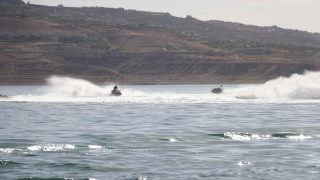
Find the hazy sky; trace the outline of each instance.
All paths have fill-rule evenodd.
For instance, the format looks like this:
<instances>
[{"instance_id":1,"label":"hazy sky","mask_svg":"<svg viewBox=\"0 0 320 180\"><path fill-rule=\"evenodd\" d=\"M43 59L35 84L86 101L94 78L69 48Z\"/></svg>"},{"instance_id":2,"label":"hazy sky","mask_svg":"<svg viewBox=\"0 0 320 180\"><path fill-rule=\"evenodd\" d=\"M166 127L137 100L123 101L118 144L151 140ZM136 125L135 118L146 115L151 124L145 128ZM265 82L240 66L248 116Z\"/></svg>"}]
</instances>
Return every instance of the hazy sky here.
<instances>
[{"instance_id":1,"label":"hazy sky","mask_svg":"<svg viewBox=\"0 0 320 180\"><path fill-rule=\"evenodd\" d=\"M172 16L184 17L187 15L191 15L200 20L220 20L260 26L269 26L276 25L282 28L304 30L311 32L320 32L320 0L23 0L26 2L28 1L32 4L39 4L52 6L56 6L59 4L70 7L94 6L107 7L113 7L115 8L122 7L126 9L133 9L145 11L160 12L169 12Z\"/></svg>"}]
</instances>

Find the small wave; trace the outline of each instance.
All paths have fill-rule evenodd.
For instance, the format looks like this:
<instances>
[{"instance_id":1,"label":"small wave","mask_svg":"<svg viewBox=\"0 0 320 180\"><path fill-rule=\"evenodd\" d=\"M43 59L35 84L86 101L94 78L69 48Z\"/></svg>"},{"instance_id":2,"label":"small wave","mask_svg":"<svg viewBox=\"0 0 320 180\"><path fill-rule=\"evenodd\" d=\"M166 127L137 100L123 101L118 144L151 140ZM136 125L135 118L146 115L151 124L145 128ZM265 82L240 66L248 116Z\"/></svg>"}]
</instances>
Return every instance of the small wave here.
<instances>
[{"instance_id":1,"label":"small wave","mask_svg":"<svg viewBox=\"0 0 320 180\"><path fill-rule=\"evenodd\" d=\"M297 139L301 139L312 138L311 136L298 133L285 132L282 132L278 133L272 134L272 137L275 138L282 138Z\"/></svg>"},{"instance_id":2,"label":"small wave","mask_svg":"<svg viewBox=\"0 0 320 180\"><path fill-rule=\"evenodd\" d=\"M75 146L74 145L64 144L43 144L45 145L41 145L31 146L27 148L27 149L31 151L62 151L75 149Z\"/></svg>"},{"instance_id":3,"label":"small wave","mask_svg":"<svg viewBox=\"0 0 320 180\"><path fill-rule=\"evenodd\" d=\"M235 140L251 140L252 135L247 133L230 132L229 132L225 132L227 133L224 133L224 135L227 139L228 138Z\"/></svg>"},{"instance_id":4,"label":"small wave","mask_svg":"<svg viewBox=\"0 0 320 180\"><path fill-rule=\"evenodd\" d=\"M252 135L251 134L238 132L226 132L222 134L209 134L210 136L214 136L227 139L240 140L250 140L254 137L257 137Z\"/></svg>"},{"instance_id":5,"label":"small wave","mask_svg":"<svg viewBox=\"0 0 320 180\"><path fill-rule=\"evenodd\" d=\"M162 138L157 140L164 141L168 141L173 142L180 141L173 138Z\"/></svg>"},{"instance_id":6,"label":"small wave","mask_svg":"<svg viewBox=\"0 0 320 180\"><path fill-rule=\"evenodd\" d=\"M72 178L54 178L56 177L50 178L45 178L31 177L24 177L26 178L16 179L19 180L75 180ZM97 179L89 178L85 178L83 179L80 180L95 180Z\"/></svg>"},{"instance_id":7,"label":"small wave","mask_svg":"<svg viewBox=\"0 0 320 180\"><path fill-rule=\"evenodd\" d=\"M10 165L19 164L19 163L7 160L0 160L0 166L5 166Z\"/></svg>"},{"instance_id":8,"label":"small wave","mask_svg":"<svg viewBox=\"0 0 320 180\"><path fill-rule=\"evenodd\" d=\"M281 132L279 133L272 134L272 137L279 138L287 138L289 136L296 136L299 134L287 132Z\"/></svg>"},{"instance_id":9,"label":"small wave","mask_svg":"<svg viewBox=\"0 0 320 180\"><path fill-rule=\"evenodd\" d=\"M25 152L25 151L21 149L5 148L0 148L0 155L1 153L8 154L16 154L20 156L37 156L36 154L32 154L28 152Z\"/></svg>"},{"instance_id":10,"label":"small wave","mask_svg":"<svg viewBox=\"0 0 320 180\"><path fill-rule=\"evenodd\" d=\"M222 134L209 134L209 136L213 136L227 139L238 140L252 140L271 139L277 139L281 138L296 139L301 139L312 138L311 136L302 134L286 132L280 133L261 135L257 134L253 134L238 132L226 132Z\"/></svg>"},{"instance_id":11,"label":"small wave","mask_svg":"<svg viewBox=\"0 0 320 180\"><path fill-rule=\"evenodd\" d=\"M147 180L149 178L145 177L134 177L132 178L127 179L129 180Z\"/></svg>"},{"instance_id":12,"label":"small wave","mask_svg":"<svg viewBox=\"0 0 320 180\"><path fill-rule=\"evenodd\" d=\"M88 147L91 149L102 149L103 147L102 146L94 145L89 145Z\"/></svg>"},{"instance_id":13,"label":"small wave","mask_svg":"<svg viewBox=\"0 0 320 180\"><path fill-rule=\"evenodd\" d=\"M250 165L252 164L250 162L240 161L238 164L239 166Z\"/></svg>"}]
</instances>

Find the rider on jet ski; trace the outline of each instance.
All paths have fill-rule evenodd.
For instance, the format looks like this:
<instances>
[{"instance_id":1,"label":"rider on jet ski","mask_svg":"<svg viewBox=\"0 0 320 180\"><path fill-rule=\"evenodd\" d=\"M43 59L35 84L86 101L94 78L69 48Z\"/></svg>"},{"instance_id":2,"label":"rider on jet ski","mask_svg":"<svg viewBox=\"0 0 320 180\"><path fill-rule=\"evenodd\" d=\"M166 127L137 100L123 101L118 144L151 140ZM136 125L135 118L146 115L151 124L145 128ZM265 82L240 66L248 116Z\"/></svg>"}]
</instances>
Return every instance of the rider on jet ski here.
<instances>
[{"instance_id":1,"label":"rider on jet ski","mask_svg":"<svg viewBox=\"0 0 320 180\"><path fill-rule=\"evenodd\" d=\"M120 90L118 88L116 84L111 92L112 94L113 95L117 95L118 96L122 94Z\"/></svg>"}]
</instances>

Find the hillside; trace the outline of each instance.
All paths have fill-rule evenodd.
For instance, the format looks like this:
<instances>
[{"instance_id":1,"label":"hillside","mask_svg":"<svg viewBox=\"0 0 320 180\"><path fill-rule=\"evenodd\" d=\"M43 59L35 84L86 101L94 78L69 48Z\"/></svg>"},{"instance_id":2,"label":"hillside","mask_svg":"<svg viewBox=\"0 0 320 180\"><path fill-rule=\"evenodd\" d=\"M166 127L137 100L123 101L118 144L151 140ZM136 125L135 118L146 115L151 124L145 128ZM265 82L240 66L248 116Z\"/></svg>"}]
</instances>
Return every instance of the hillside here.
<instances>
[{"instance_id":1,"label":"hillside","mask_svg":"<svg viewBox=\"0 0 320 180\"><path fill-rule=\"evenodd\" d=\"M157 84L180 83L236 83L261 82L281 76L288 76L294 73L300 73L306 70L320 70L320 34L302 31L283 29L277 26L269 27L252 26L236 23L217 21L201 21L189 16L182 18L172 16L168 13L145 12L132 10L94 7L74 8L60 6L53 7L25 4L13 5L0 3L0 84L31 83L42 83L45 78L51 75L59 75L83 78L98 82L119 82L129 84Z\"/></svg>"},{"instance_id":2,"label":"hillside","mask_svg":"<svg viewBox=\"0 0 320 180\"><path fill-rule=\"evenodd\" d=\"M25 5L25 2L21 0L0 0L0 4L4 4L15 5Z\"/></svg>"}]
</instances>

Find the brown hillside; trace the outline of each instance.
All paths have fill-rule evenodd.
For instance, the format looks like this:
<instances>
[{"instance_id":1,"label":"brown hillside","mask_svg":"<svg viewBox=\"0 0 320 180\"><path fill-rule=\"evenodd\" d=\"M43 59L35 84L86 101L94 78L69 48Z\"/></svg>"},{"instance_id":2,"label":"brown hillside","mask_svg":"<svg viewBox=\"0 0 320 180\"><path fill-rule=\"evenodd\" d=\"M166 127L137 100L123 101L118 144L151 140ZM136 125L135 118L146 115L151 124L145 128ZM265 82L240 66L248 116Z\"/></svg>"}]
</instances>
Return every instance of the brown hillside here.
<instances>
[{"instance_id":1,"label":"brown hillside","mask_svg":"<svg viewBox=\"0 0 320 180\"><path fill-rule=\"evenodd\" d=\"M236 83L263 82L281 76L288 76L294 73L301 73L306 70L320 70L320 38L318 34L292 30L287 30L276 27L265 27L247 26L242 24L217 21L210 21L206 22L193 19L173 17L169 14L163 13L141 12L121 9L103 8L57 8L57 15L53 11L56 7L29 5L22 6L0 5L0 84L31 83L42 83L46 77L53 75L59 75L83 78L98 82L114 81L131 84L203 83Z\"/></svg>"},{"instance_id":2,"label":"brown hillside","mask_svg":"<svg viewBox=\"0 0 320 180\"><path fill-rule=\"evenodd\" d=\"M17 5L25 5L25 2L21 0L0 0L0 4L4 4Z\"/></svg>"}]
</instances>

